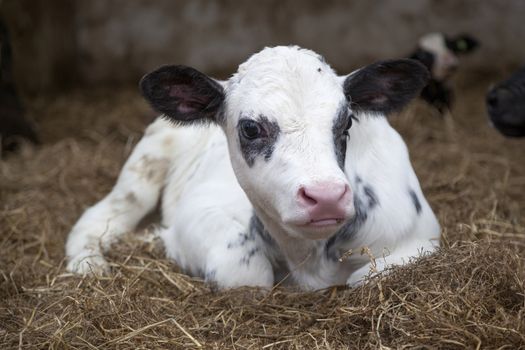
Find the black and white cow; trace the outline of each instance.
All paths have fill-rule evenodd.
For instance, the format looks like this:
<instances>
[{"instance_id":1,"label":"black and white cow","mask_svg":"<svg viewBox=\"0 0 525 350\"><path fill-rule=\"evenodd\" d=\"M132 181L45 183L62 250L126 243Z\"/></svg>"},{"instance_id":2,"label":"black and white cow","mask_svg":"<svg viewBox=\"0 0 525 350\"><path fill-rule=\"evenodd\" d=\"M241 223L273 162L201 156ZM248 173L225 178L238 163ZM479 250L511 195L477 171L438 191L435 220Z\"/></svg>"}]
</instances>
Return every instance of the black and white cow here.
<instances>
[{"instance_id":1,"label":"black and white cow","mask_svg":"<svg viewBox=\"0 0 525 350\"><path fill-rule=\"evenodd\" d=\"M442 114L445 110L449 110L453 102L453 94L451 88L447 85L447 81L456 70L459 64L459 56L465 54L469 53L478 47L478 42L473 38L467 35L461 35L454 37L449 37L441 33L437 32L427 34L420 38L417 48L409 57L419 61L424 64L431 73L431 78L428 83L423 89L421 93L421 98L434 107Z\"/></svg>"},{"instance_id":2,"label":"black and white cow","mask_svg":"<svg viewBox=\"0 0 525 350\"><path fill-rule=\"evenodd\" d=\"M525 137L525 66L523 68L514 73L510 78L498 84L487 93L486 100L487 109L492 125L500 131L503 135L511 137Z\"/></svg>"},{"instance_id":3,"label":"black and white cow","mask_svg":"<svg viewBox=\"0 0 525 350\"><path fill-rule=\"evenodd\" d=\"M7 28L3 20L0 18L0 131L1 147L3 151L15 151L19 146L22 138L38 144L38 138L33 126L25 117L25 112L14 83L12 63L12 54L10 38Z\"/></svg>"},{"instance_id":4,"label":"black and white cow","mask_svg":"<svg viewBox=\"0 0 525 350\"><path fill-rule=\"evenodd\" d=\"M380 271L389 265L406 263L410 258L433 250L439 245L440 231L439 225L423 194L410 162L406 146L400 136L389 124L384 115L400 110L418 94L428 79L427 69L416 61L406 59L378 62L344 76L338 76L317 53L297 47L275 47L265 49L249 58L228 81L217 81L192 68L184 66L165 66L145 76L141 82L142 94L163 117L151 124L125 165L113 190L103 199L84 213L70 233L66 247L69 270L77 273L102 272L108 267L102 253L120 234L133 229L162 197L162 222L165 227L160 234L168 253L187 273L199 276L221 288L247 285L269 287L284 277L303 289L317 289L340 284L356 285L371 271Z\"/></svg>"}]
</instances>

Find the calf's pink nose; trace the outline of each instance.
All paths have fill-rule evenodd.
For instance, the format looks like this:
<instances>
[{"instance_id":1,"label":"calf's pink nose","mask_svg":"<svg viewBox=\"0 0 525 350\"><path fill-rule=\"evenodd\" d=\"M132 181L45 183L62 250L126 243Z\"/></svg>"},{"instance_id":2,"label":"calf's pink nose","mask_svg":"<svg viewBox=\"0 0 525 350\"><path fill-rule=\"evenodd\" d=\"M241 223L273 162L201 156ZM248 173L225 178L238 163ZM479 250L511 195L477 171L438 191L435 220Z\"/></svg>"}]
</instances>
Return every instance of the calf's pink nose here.
<instances>
[{"instance_id":1,"label":"calf's pink nose","mask_svg":"<svg viewBox=\"0 0 525 350\"><path fill-rule=\"evenodd\" d=\"M301 205L306 208L310 217L311 221L315 221L335 219L344 219L346 212L346 207L349 201L351 194L348 184L344 183L320 183L318 184L301 187L298 194L298 200Z\"/></svg>"}]
</instances>

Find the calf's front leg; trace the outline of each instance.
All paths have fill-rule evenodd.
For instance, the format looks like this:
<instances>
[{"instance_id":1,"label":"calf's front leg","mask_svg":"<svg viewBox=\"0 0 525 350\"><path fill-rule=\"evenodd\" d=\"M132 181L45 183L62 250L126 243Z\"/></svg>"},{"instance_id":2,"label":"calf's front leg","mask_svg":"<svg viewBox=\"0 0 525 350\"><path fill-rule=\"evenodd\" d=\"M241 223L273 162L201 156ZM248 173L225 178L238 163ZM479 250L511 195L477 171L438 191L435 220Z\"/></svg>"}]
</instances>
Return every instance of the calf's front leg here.
<instances>
[{"instance_id":1,"label":"calf's front leg","mask_svg":"<svg viewBox=\"0 0 525 350\"><path fill-rule=\"evenodd\" d=\"M170 163L170 155L174 152L169 146L174 143L168 141L172 136L173 128L168 122L158 119L147 128L145 135L137 145L126 162L113 189L107 196L84 212L69 234L66 245L66 254L68 261L67 270L78 274L95 273L103 273L107 268L107 263L103 256L103 252L121 235L134 229L141 219L155 207L158 201Z\"/></svg>"}]
</instances>

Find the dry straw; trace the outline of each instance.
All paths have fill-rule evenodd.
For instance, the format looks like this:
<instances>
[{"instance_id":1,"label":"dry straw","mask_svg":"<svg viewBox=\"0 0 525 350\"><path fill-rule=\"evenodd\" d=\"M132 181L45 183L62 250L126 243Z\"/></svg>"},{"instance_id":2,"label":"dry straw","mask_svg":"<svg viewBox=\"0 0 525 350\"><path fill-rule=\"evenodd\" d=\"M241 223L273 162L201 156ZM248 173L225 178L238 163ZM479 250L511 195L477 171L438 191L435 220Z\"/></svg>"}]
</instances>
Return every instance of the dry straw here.
<instances>
[{"instance_id":1,"label":"dry straw","mask_svg":"<svg viewBox=\"0 0 525 350\"><path fill-rule=\"evenodd\" d=\"M63 245L68 230L84 209L102 197L111 187L123 163L151 114L135 92L93 91L88 93L76 92L58 98L44 97L32 100L29 109L39 124L45 144L38 150L27 149L19 156L0 161L0 349L156 349L200 348L231 349L298 349L505 348L510 349L525 348L525 283L524 257L525 245L525 140L506 140L487 126L483 104L484 84L464 87L458 97L459 103L445 123L418 103L401 115L393 117L393 123L407 141L415 167L425 192L443 225L443 248L434 255L421 258L411 265L395 269L359 288L332 288L314 293L304 293L280 287L269 293L247 288L215 293L200 281L181 274L173 263L166 260L158 241L143 241L141 231L128 235L108 256L113 271L109 276L81 278L65 273Z\"/></svg>"}]
</instances>

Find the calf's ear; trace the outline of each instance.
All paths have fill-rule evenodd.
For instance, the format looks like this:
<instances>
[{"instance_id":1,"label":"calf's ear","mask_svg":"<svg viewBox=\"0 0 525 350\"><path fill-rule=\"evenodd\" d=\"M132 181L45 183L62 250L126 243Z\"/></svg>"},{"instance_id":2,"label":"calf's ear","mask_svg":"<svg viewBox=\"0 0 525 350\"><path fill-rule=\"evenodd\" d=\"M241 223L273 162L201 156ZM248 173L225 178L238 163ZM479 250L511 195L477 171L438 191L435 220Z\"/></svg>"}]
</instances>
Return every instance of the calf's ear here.
<instances>
[{"instance_id":1,"label":"calf's ear","mask_svg":"<svg viewBox=\"0 0 525 350\"><path fill-rule=\"evenodd\" d=\"M168 65L161 67L150 73L145 75L141 80L139 85L142 93L145 98L155 110L175 121L190 123L199 121L204 122L217 120L217 115L221 109L225 98L224 90L219 83L202 73L190 67L179 65Z\"/></svg>"},{"instance_id":2,"label":"calf's ear","mask_svg":"<svg viewBox=\"0 0 525 350\"><path fill-rule=\"evenodd\" d=\"M350 104L352 110L357 113L362 112L367 112L385 114L399 111L409 103L414 98L419 95L422 88L427 84L429 77L429 72L422 64L414 60L408 59L382 61L366 66L351 74L344 80L343 87L345 95Z\"/></svg>"}]
</instances>

